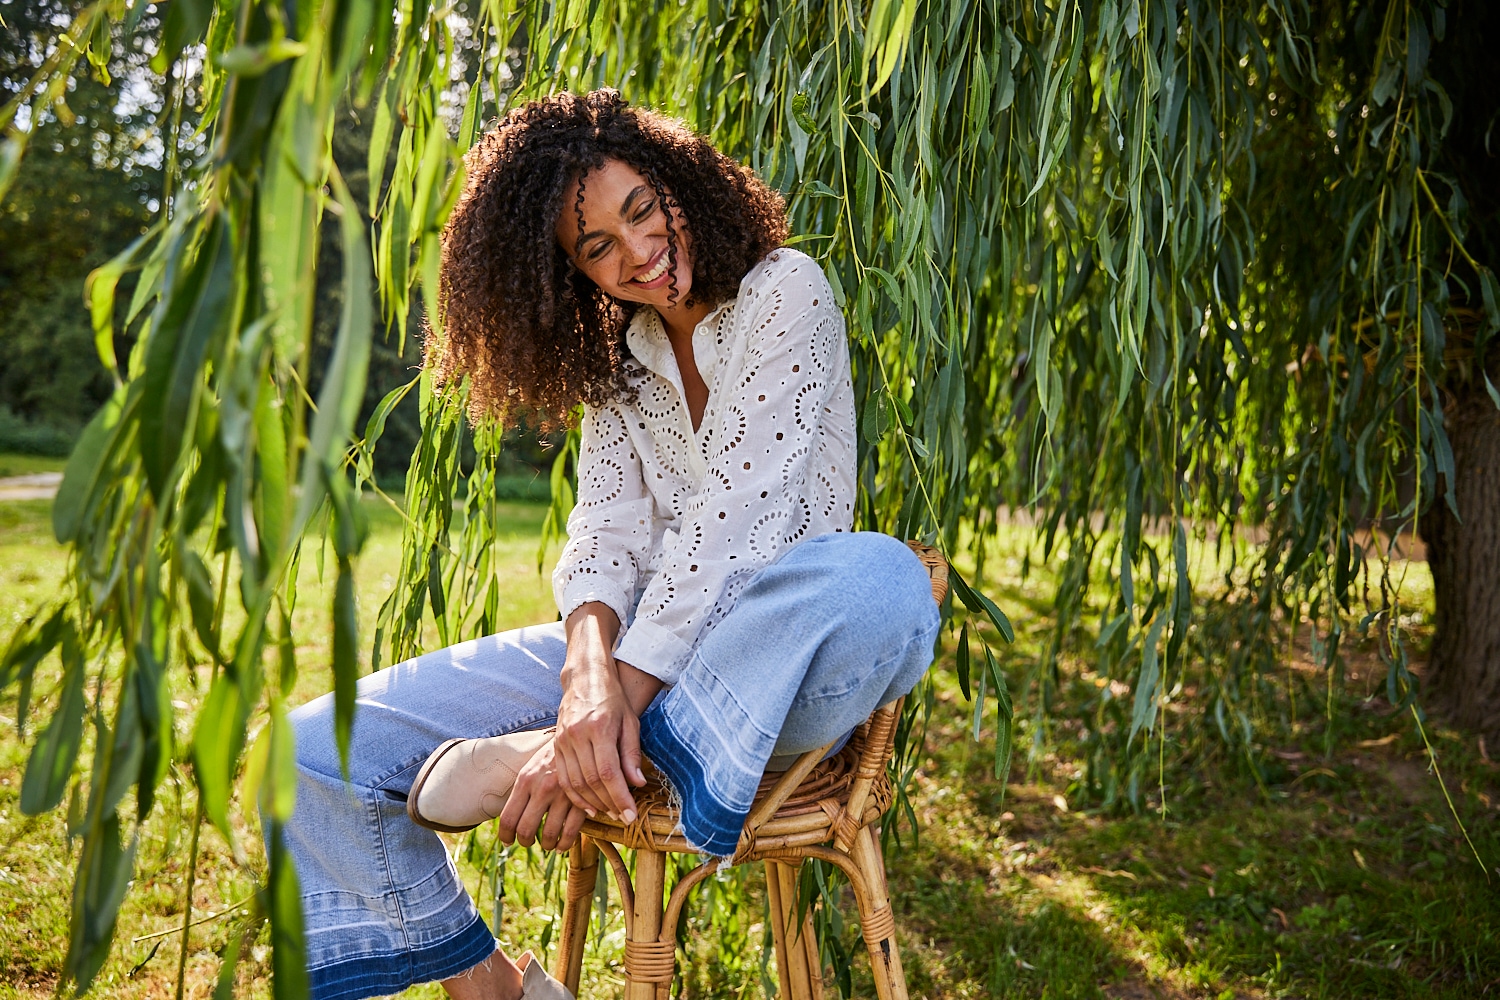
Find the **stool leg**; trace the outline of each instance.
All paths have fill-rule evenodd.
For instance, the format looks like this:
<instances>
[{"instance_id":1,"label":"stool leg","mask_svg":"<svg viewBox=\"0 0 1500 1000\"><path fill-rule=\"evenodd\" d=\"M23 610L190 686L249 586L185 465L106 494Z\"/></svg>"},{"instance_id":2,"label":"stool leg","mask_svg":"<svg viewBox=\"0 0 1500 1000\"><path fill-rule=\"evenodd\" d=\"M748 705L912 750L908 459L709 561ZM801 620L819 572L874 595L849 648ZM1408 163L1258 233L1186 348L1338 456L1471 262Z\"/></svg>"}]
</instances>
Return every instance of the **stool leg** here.
<instances>
[{"instance_id":1,"label":"stool leg","mask_svg":"<svg viewBox=\"0 0 1500 1000\"><path fill-rule=\"evenodd\" d=\"M581 976L581 962L586 940L599 864L599 850L588 837L580 837L579 842L569 851L569 865L561 937L554 967L554 976L576 996Z\"/></svg>"},{"instance_id":2,"label":"stool leg","mask_svg":"<svg viewBox=\"0 0 1500 1000\"><path fill-rule=\"evenodd\" d=\"M657 1000L658 996L665 997L670 988L670 978L664 983L636 978L634 974L640 970L632 968L631 943L653 947L657 945L662 923L666 857L664 853L641 849L636 851L636 869L634 879L634 915L627 933L627 948L625 1000Z\"/></svg>"},{"instance_id":3,"label":"stool leg","mask_svg":"<svg viewBox=\"0 0 1500 1000\"><path fill-rule=\"evenodd\" d=\"M897 946L894 921L888 896L883 860L877 834L873 828L865 827L854 839L850 852L853 861L863 876L867 886L867 897L859 900L862 928L871 959L872 971L880 1000L908 1000L907 988Z\"/></svg>"},{"instance_id":4,"label":"stool leg","mask_svg":"<svg viewBox=\"0 0 1500 1000\"><path fill-rule=\"evenodd\" d=\"M822 961L812 915L811 904L804 917L801 940L805 956L805 962L809 972L811 1000L823 1000Z\"/></svg>"},{"instance_id":5,"label":"stool leg","mask_svg":"<svg viewBox=\"0 0 1500 1000\"><path fill-rule=\"evenodd\" d=\"M799 928L796 923L798 866L767 860L765 864L767 891L781 994L793 1000L821 1000L821 977L810 911ZM809 963L809 944L813 960Z\"/></svg>"}]
</instances>

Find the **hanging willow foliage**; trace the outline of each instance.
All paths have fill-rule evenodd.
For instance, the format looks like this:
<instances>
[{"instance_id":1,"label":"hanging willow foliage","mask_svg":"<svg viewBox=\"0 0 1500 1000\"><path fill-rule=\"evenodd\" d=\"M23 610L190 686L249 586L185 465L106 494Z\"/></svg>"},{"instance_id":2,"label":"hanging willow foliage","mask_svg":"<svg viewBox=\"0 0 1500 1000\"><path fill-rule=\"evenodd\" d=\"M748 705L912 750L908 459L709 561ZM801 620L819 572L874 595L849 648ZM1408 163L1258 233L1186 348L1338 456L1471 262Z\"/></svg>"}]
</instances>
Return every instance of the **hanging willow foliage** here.
<instances>
[{"instance_id":1,"label":"hanging willow foliage","mask_svg":"<svg viewBox=\"0 0 1500 1000\"><path fill-rule=\"evenodd\" d=\"M1112 600L1094 648L1100 674L1134 690L1102 708L1090 783L1103 800L1140 803L1148 739L1188 655L1214 665L1206 705L1227 746L1246 747L1255 677L1272 662L1268 634L1277 609L1311 606L1319 661L1332 672L1364 554L1354 531L1376 514L1410 523L1453 469L1437 385L1455 371L1483 376L1486 341L1500 325L1493 274L1464 251L1464 193L1435 166L1452 106L1427 65L1447 23L1440 0L1309 5L1303 0L872 0L868 2L543 0L252 2L174 0L155 28L156 72L201 67L191 98L209 155L180 167L157 227L91 278L88 301L116 393L81 436L53 511L57 537L74 551L67 599L38 613L13 637L0 671L25 720L38 664L55 649L63 668L24 778L22 809L35 814L72 796L82 839L67 974L83 987L102 965L132 868L136 833L172 758L192 759L201 815L232 840L230 796L259 796L269 835L270 874L254 911L273 928L276 995L302 993L297 883L278 842L293 803L294 756L282 708L299 663L290 624L302 541L322 533L335 553L333 669L339 730L346 747L358 665L353 576L364 533L358 503L387 414L405 393L418 394L424 431L407 479L403 570L373 637L377 666L418 652L426 619L446 644L496 628L493 478L501 428L463 426L461 391L435 391L426 376L390 395L360 433L356 421L374 331L433 311L440 230L462 184L460 156L495 115L536 94L607 86L684 118L787 193L797 244L821 260L849 321L859 403L860 525L983 553L1005 509L1035 505L1045 558L1061 561L1054 640L1031 682L1043 722L1056 665L1101 566ZM12 181L28 135L13 123L23 101L37 122L87 60L102 73L145 5L103 0L81 11L27 91L1 111L0 190ZM1195 637L1188 537L1229 539L1240 526L1265 528L1267 541L1239 569L1231 643ZM316 401L306 391L320 219L337 215L343 251L343 319ZM997 770L1009 769L1010 698L991 647L971 658L981 619L1007 633L1000 611L962 582L961 683L998 709ZM351 106L373 121L367 204L352 200L329 151L336 109ZM174 744L173 694L202 661L213 671L187 746ZM1397 614L1380 614L1394 701L1411 698ZM553 474L553 535L570 502L568 445ZM246 769L246 731L264 723L270 734ZM470 432L478 457L464 489L459 445ZM111 345L121 319L136 345L120 364ZM94 761L77 763L86 718L95 728ZM130 303L114 301L121 275L140 270ZM1384 582L1369 610L1391 611ZM1451 357L1457 316L1464 356ZM462 531L449 532L462 493Z\"/></svg>"}]
</instances>

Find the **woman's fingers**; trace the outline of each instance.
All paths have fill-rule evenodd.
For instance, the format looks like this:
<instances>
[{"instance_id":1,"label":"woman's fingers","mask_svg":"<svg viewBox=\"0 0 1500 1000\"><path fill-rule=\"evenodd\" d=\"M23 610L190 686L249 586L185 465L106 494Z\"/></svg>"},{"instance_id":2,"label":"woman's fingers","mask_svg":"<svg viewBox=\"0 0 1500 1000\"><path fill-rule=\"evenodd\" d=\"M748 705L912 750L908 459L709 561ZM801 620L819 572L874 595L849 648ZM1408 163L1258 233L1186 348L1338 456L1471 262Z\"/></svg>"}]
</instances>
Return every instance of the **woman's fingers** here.
<instances>
[{"instance_id":1,"label":"woman's fingers","mask_svg":"<svg viewBox=\"0 0 1500 1000\"><path fill-rule=\"evenodd\" d=\"M536 780L528 775L516 779L516 785L510 794L510 801L506 802L504 810L499 811L499 840L506 844L519 844L523 847L531 847L537 840L537 829L555 799L565 805L568 799L558 787L554 777L547 780Z\"/></svg>"},{"instance_id":2,"label":"woman's fingers","mask_svg":"<svg viewBox=\"0 0 1500 1000\"><path fill-rule=\"evenodd\" d=\"M568 850L573 846L577 839L585 818L585 812L560 799L548 812L538 841L545 850Z\"/></svg>"},{"instance_id":3,"label":"woman's fingers","mask_svg":"<svg viewBox=\"0 0 1500 1000\"><path fill-rule=\"evenodd\" d=\"M568 850L576 843L585 819L584 814L578 810L573 810L564 826L563 833L558 843L559 849Z\"/></svg>"},{"instance_id":4,"label":"woman's fingers","mask_svg":"<svg viewBox=\"0 0 1500 1000\"><path fill-rule=\"evenodd\" d=\"M600 812L609 813L615 811L607 796L600 794L596 784L597 770L594 764L594 737L574 731L560 731L557 739L558 753L566 767L570 799L581 808L591 809L596 814Z\"/></svg>"},{"instance_id":5,"label":"woman's fingers","mask_svg":"<svg viewBox=\"0 0 1500 1000\"><path fill-rule=\"evenodd\" d=\"M646 780L643 769L643 756L640 744L640 728L638 719L629 719L622 728L620 743L620 757L626 778L637 787L643 786Z\"/></svg>"},{"instance_id":6,"label":"woman's fingers","mask_svg":"<svg viewBox=\"0 0 1500 1000\"><path fill-rule=\"evenodd\" d=\"M602 808L583 776L584 772L575 754L565 747L558 750L562 766L559 771L558 778L559 784L572 804L590 815L594 815Z\"/></svg>"},{"instance_id":7,"label":"woman's fingers","mask_svg":"<svg viewBox=\"0 0 1500 1000\"><path fill-rule=\"evenodd\" d=\"M626 712L609 716L596 716L583 724L565 728L560 726L556 743L559 754L566 762L570 798L578 805L581 796L588 807L632 821L635 816L635 804L625 780L620 754L620 741L625 732L638 729L638 722Z\"/></svg>"},{"instance_id":8,"label":"woman's fingers","mask_svg":"<svg viewBox=\"0 0 1500 1000\"><path fill-rule=\"evenodd\" d=\"M596 793L605 796L610 803L609 811L627 822L632 822L636 817L635 803L625 779L617 742L613 740L606 743L595 743L592 748L594 755L594 768L591 775L585 759L585 779L592 777L591 785Z\"/></svg>"},{"instance_id":9,"label":"woman's fingers","mask_svg":"<svg viewBox=\"0 0 1500 1000\"><path fill-rule=\"evenodd\" d=\"M542 818L555 799L565 804L569 801L561 788L558 778L561 768L554 742L541 748L522 768L515 782L508 800L499 817L497 833L502 842L509 844L519 842L526 846L533 843Z\"/></svg>"}]
</instances>

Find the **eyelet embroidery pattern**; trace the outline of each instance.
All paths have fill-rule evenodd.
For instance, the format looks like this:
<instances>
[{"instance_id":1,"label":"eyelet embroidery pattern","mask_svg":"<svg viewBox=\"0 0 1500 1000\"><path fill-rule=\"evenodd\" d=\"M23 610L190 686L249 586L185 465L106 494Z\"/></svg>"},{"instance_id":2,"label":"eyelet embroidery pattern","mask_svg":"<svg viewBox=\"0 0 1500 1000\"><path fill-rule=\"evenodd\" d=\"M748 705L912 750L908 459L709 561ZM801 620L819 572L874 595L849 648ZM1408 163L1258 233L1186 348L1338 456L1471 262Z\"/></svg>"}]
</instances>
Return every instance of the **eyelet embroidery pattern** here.
<instances>
[{"instance_id":1,"label":"eyelet embroidery pattern","mask_svg":"<svg viewBox=\"0 0 1500 1000\"><path fill-rule=\"evenodd\" d=\"M710 393L696 434L673 380L677 365L659 318L650 308L638 310L626 335L632 358L626 373L637 400L585 410L579 458L579 495L568 525L569 539L553 575L554 593L564 618L586 601L603 600L625 621L635 612L616 655L671 684L698 642L729 612L746 582L792 542L852 528L855 416L844 322L820 265L802 253L784 248L769 255L742 281L739 297L715 310L694 332L695 359Z\"/></svg>"}]
</instances>

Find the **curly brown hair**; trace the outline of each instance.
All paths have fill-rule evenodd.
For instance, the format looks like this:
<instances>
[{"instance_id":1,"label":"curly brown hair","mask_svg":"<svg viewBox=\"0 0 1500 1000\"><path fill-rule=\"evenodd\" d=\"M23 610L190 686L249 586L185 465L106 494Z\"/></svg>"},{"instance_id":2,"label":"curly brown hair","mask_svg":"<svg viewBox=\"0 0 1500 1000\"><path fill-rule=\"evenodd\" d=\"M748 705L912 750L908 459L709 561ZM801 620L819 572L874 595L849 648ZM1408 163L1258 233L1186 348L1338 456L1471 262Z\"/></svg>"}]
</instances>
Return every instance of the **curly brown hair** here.
<instances>
[{"instance_id":1,"label":"curly brown hair","mask_svg":"<svg viewBox=\"0 0 1500 1000\"><path fill-rule=\"evenodd\" d=\"M626 395L624 330L637 306L606 294L572 264L558 244L554 229L568 185L610 159L620 160L644 175L664 201L675 200L692 243L691 299L715 303L736 294L741 280L757 262L787 239L786 210L780 194L680 122L628 104L615 90L605 89L582 95L563 93L514 109L467 153L465 187L443 233L439 290L441 336L428 329L426 357L441 382L470 379L470 416L531 413L545 426L566 422L577 404L600 405ZM675 255L677 233L667 232Z\"/></svg>"}]
</instances>

